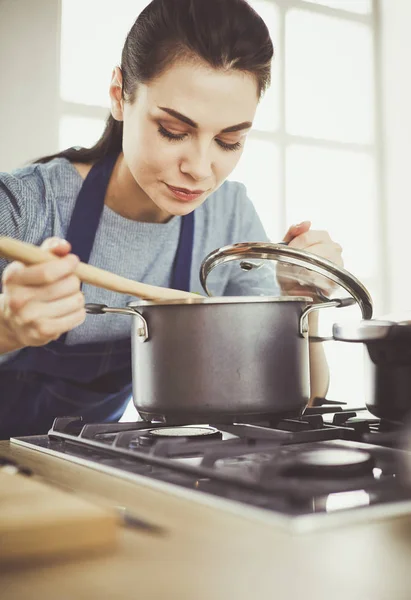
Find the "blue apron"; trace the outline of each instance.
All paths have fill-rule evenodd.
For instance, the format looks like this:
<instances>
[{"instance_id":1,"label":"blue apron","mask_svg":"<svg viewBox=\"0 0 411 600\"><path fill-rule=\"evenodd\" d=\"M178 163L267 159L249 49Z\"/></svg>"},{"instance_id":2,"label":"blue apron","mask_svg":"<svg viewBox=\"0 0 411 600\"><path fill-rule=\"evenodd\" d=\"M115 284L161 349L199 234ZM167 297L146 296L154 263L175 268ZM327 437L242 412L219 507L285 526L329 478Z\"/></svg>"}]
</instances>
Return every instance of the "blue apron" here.
<instances>
[{"instance_id":1,"label":"blue apron","mask_svg":"<svg viewBox=\"0 0 411 600\"><path fill-rule=\"evenodd\" d=\"M51 426L56 416L82 416L85 422L105 422L118 420L122 415L132 393L131 378L131 338L112 341L70 345L66 345L66 333L58 339L42 347L26 347L6 363L0 366L0 439L7 439L12 436L32 435L46 433ZM66 238L72 244L72 252L78 255L83 262L88 262L103 209L107 187L118 155L112 155L101 160L91 169L82 186L74 208ZM180 235L171 280L171 287L189 292L194 230L194 214L190 213L181 219Z\"/></svg>"}]
</instances>

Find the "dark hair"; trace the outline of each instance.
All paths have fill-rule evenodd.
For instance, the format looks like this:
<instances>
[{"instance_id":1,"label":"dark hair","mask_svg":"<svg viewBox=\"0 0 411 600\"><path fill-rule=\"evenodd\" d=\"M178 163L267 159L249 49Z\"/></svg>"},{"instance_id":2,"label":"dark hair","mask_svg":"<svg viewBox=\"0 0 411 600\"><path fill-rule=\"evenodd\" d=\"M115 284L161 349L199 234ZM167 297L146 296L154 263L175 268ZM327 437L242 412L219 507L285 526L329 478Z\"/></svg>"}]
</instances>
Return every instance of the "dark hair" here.
<instances>
[{"instance_id":1,"label":"dark hair","mask_svg":"<svg viewBox=\"0 0 411 600\"><path fill-rule=\"evenodd\" d=\"M245 0L153 0L141 13L127 35L122 54L121 67L123 78L123 87L122 92L124 100L133 102L139 84L149 82L160 76L171 64L178 60L192 60L206 62L213 68L226 70L234 69L255 75L259 98L271 83L271 62L273 55L273 47L267 27L262 19ZM63 157L75 162L93 162L108 154L122 151L123 123L115 120L110 114L101 137L92 148L71 148L56 154L39 159L35 162L47 162L57 157Z\"/></svg>"}]
</instances>

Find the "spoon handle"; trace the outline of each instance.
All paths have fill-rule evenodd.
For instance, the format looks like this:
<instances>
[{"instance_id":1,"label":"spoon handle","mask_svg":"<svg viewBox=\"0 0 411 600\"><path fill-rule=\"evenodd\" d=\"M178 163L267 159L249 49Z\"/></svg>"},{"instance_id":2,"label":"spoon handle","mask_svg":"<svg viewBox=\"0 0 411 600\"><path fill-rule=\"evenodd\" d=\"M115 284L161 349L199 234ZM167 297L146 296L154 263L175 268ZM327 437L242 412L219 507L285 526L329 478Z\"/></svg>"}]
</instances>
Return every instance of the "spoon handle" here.
<instances>
[{"instance_id":1,"label":"spoon handle","mask_svg":"<svg viewBox=\"0 0 411 600\"><path fill-rule=\"evenodd\" d=\"M195 298L199 298L198 294L141 283L115 274L109 271L82 262L81 261L75 271L76 274L82 282L113 291L135 296L147 300L165 300ZM8 259L20 261L27 265L39 264L45 262L56 259L56 255L29 243L16 240L6 236L0 236L0 256Z\"/></svg>"}]
</instances>

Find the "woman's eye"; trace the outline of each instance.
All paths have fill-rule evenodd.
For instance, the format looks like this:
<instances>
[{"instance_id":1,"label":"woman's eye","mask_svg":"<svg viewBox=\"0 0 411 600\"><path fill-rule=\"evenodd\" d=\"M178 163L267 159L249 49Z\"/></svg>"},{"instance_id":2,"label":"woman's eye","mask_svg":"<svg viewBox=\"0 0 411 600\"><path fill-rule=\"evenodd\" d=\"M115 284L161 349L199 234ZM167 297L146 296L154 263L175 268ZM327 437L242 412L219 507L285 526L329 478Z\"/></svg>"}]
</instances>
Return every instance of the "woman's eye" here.
<instances>
[{"instance_id":1,"label":"woman's eye","mask_svg":"<svg viewBox=\"0 0 411 600\"><path fill-rule=\"evenodd\" d=\"M186 133L177 134L173 133L168 130L163 126L160 123L158 129L159 134L170 141L180 141L185 140L188 134ZM238 142L230 144L222 141L223 140L215 139L216 143L225 151L234 151L238 150L242 147L242 143Z\"/></svg>"},{"instance_id":2,"label":"woman's eye","mask_svg":"<svg viewBox=\"0 0 411 600\"><path fill-rule=\"evenodd\" d=\"M242 142L238 142L231 144L226 143L221 140L216 139L217 144L224 150L229 151L233 151L238 150L243 147L242 146Z\"/></svg>"},{"instance_id":3,"label":"woman's eye","mask_svg":"<svg viewBox=\"0 0 411 600\"><path fill-rule=\"evenodd\" d=\"M186 133L178 134L174 134L169 131L166 129L160 124L159 125L158 132L164 137L169 140L181 141L181 140L185 139L187 135Z\"/></svg>"}]
</instances>

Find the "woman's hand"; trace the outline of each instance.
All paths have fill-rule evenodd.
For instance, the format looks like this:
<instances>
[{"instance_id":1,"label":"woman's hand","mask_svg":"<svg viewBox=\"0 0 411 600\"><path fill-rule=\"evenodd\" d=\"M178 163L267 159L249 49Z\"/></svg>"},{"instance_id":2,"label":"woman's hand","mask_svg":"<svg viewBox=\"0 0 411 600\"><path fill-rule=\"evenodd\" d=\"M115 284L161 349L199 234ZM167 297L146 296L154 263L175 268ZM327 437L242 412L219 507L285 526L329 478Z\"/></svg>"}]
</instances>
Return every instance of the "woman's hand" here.
<instances>
[{"instance_id":1,"label":"woman's hand","mask_svg":"<svg viewBox=\"0 0 411 600\"><path fill-rule=\"evenodd\" d=\"M343 267L342 248L338 243L334 242L326 231L318 231L310 229L311 225L311 221L305 221L297 225L291 226L282 240L287 243L290 248L294 248L306 251L317 255L334 263L339 267ZM303 268L282 263L278 265L277 274L278 281L281 287L282 291L290 295L307 295L312 286L317 287L323 292L328 293L332 291L334 284L324 276L318 275Z\"/></svg>"},{"instance_id":2,"label":"woman's hand","mask_svg":"<svg viewBox=\"0 0 411 600\"><path fill-rule=\"evenodd\" d=\"M326 231L318 231L310 229L311 225L311 221L305 221L300 224L291 226L284 237L283 241L289 243L287 246L307 251L329 260L338 266L343 267L342 248L338 243L334 242Z\"/></svg>"},{"instance_id":3,"label":"woman's hand","mask_svg":"<svg viewBox=\"0 0 411 600\"><path fill-rule=\"evenodd\" d=\"M41 247L56 254L56 259L49 262L30 266L26 266L16 261L7 266L4 270L2 280L3 292L2 297L3 319L10 333L20 347L29 346L41 346L59 338L61 334L70 330L84 322L86 314L84 297L80 290L80 279L73 273L80 261L75 255L69 254L71 247L69 243L58 238L48 238Z\"/></svg>"}]
</instances>

